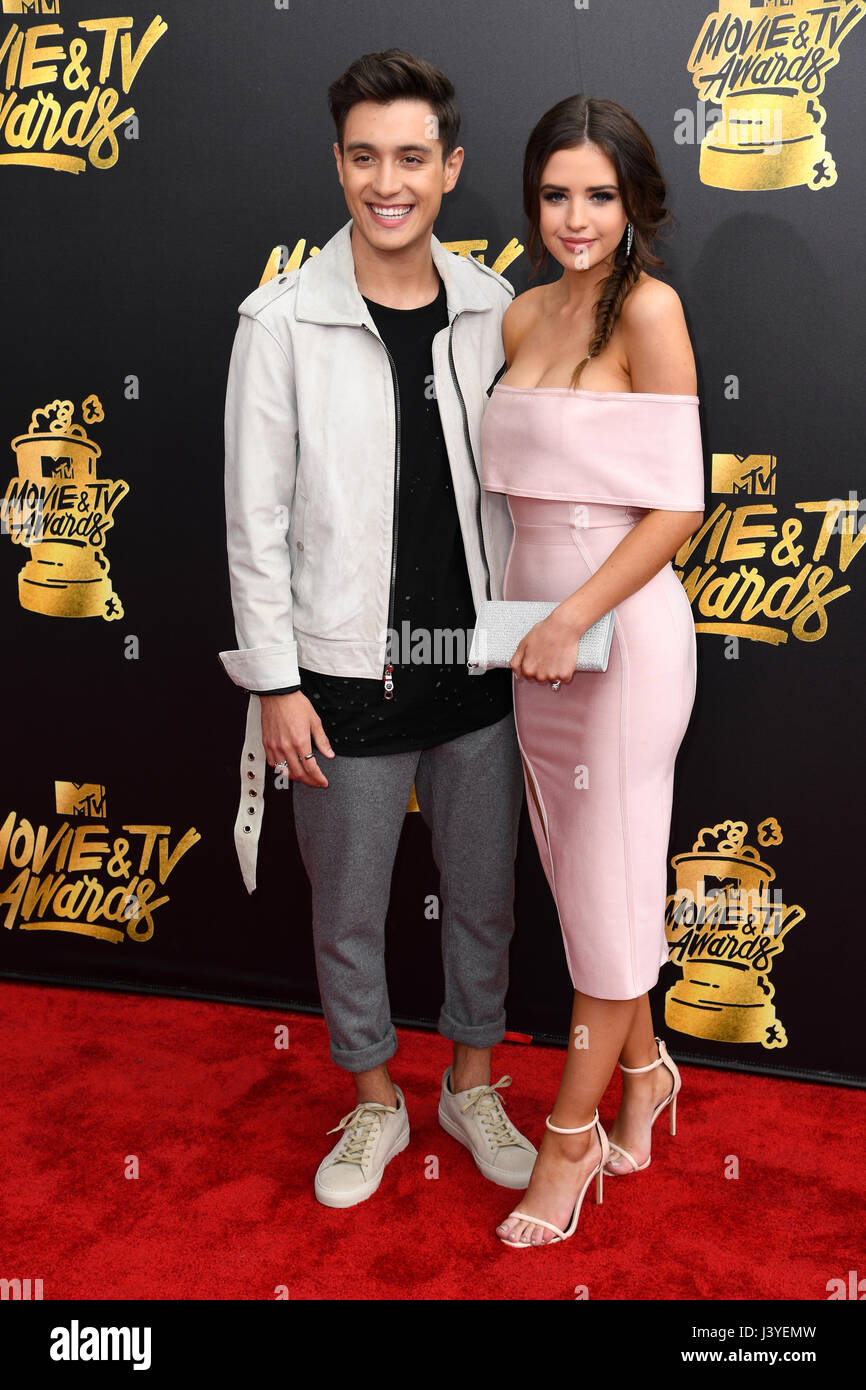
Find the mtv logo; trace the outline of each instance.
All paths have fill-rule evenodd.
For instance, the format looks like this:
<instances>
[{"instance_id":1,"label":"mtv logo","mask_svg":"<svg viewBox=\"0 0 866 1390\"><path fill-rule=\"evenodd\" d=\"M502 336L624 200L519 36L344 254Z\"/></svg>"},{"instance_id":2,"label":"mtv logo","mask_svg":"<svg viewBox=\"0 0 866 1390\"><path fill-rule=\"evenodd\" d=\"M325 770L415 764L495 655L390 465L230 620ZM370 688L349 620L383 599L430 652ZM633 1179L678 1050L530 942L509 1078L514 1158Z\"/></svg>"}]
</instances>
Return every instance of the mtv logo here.
<instances>
[{"instance_id":1,"label":"mtv logo","mask_svg":"<svg viewBox=\"0 0 866 1390\"><path fill-rule=\"evenodd\" d=\"M55 781L55 801L57 814L96 818L104 818L107 814L104 785L97 784Z\"/></svg>"},{"instance_id":2,"label":"mtv logo","mask_svg":"<svg viewBox=\"0 0 866 1390\"><path fill-rule=\"evenodd\" d=\"M3 0L3 14L60 14L60 0Z\"/></svg>"},{"instance_id":3,"label":"mtv logo","mask_svg":"<svg viewBox=\"0 0 866 1390\"><path fill-rule=\"evenodd\" d=\"M60 0L3 0L2 9L4 14L35 14L58 15L60 11Z\"/></svg>"},{"instance_id":4,"label":"mtv logo","mask_svg":"<svg viewBox=\"0 0 866 1390\"><path fill-rule=\"evenodd\" d=\"M764 496L775 495L776 467L776 456L764 455L712 454L712 492Z\"/></svg>"},{"instance_id":5,"label":"mtv logo","mask_svg":"<svg viewBox=\"0 0 866 1390\"><path fill-rule=\"evenodd\" d=\"M706 874L703 879L704 897L724 896L729 888L735 890L739 887L740 879L733 876L721 878Z\"/></svg>"},{"instance_id":6,"label":"mtv logo","mask_svg":"<svg viewBox=\"0 0 866 1390\"><path fill-rule=\"evenodd\" d=\"M68 456L59 457L55 459L49 456L42 456L42 476L66 479L74 477L73 464L72 458Z\"/></svg>"}]
</instances>

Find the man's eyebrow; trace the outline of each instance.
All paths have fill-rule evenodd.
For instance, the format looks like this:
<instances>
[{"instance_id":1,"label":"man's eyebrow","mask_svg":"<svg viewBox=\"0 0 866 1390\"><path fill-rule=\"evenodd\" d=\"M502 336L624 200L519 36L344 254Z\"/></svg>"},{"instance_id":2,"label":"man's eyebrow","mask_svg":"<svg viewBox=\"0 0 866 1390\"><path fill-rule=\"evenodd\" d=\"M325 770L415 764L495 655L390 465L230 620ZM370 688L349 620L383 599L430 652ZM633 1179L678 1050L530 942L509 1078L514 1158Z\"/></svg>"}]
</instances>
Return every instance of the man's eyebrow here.
<instances>
[{"instance_id":1,"label":"man's eyebrow","mask_svg":"<svg viewBox=\"0 0 866 1390\"><path fill-rule=\"evenodd\" d=\"M431 147L422 143L411 143L397 146L396 148L399 153L416 152L430 154L434 153ZM375 149L376 147L372 142L354 141L346 144L345 148L347 152L353 152L359 150Z\"/></svg>"}]
</instances>

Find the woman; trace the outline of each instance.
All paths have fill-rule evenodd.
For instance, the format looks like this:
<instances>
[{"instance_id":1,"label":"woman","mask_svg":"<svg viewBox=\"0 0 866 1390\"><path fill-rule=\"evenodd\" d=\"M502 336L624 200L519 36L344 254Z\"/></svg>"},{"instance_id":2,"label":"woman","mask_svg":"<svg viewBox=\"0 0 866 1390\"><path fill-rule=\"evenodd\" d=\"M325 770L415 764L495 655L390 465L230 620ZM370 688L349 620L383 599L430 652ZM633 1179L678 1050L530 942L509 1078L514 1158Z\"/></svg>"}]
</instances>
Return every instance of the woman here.
<instances>
[{"instance_id":1,"label":"woman","mask_svg":"<svg viewBox=\"0 0 866 1390\"><path fill-rule=\"evenodd\" d=\"M527 247L534 270L543 259L538 241L563 268L558 281L528 290L510 305L502 322L507 372L494 389L483 422L484 486L506 494L516 530L503 583L506 600L558 600L558 607L522 639L513 657L515 712L532 826L558 912L575 993L567 1060L530 1184L521 1205L496 1230L501 1240L517 1248L563 1240L575 1231L584 1194L594 1177L600 1202L603 1176L632 1174L650 1163L652 1122L668 1106L673 1134L680 1075L653 1031L648 995L667 956L664 909L674 763L695 700L695 636L689 601L669 561L703 519L703 470L694 359L679 296L645 269L664 263L650 250L655 233L669 218L663 182L650 141L632 116L616 102L577 95L558 103L540 119L528 142L524 167L524 204L530 225ZM610 609L615 609L615 628L607 672L574 674L580 636ZM623 1072L623 1099L609 1140L598 1121L597 1107L618 1060Z\"/></svg>"}]
</instances>

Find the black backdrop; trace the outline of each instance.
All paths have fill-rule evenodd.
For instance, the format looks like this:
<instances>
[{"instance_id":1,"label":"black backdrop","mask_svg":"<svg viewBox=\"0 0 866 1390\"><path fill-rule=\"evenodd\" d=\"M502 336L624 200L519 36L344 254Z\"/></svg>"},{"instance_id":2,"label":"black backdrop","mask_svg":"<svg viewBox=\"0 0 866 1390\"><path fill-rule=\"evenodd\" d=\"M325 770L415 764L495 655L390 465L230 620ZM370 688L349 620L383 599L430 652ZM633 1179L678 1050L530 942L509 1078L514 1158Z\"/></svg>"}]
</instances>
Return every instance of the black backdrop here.
<instances>
[{"instance_id":1,"label":"black backdrop","mask_svg":"<svg viewBox=\"0 0 866 1390\"><path fill-rule=\"evenodd\" d=\"M0 970L5 976L317 1008L306 883L292 833L290 791L268 790L256 894L245 893L231 841L246 698L225 676L216 653L235 644L224 556L222 405L237 305L259 282L275 245L306 257L348 217L333 165L326 85L359 53L400 44L439 64L454 80L463 113L464 170L435 227L442 242L472 242L489 265L525 230L519 194L523 146L534 121L555 101L577 90L621 100L645 126L659 154L677 221L662 273L681 292L696 350L707 462L707 533L677 563L693 601L699 648L698 698L679 761L670 847L672 896L699 882L777 890L783 932L747 964L721 1006L698 999L724 973L669 904L674 964L663 971L653 1006L677 1056L719 1065L864 1083L866 1046L857 1028L863 954L853 870L860 833L859 681L863 678L861 572L863 281L859 272L863 209L864 5L669 0L663 7L623 0L477 0L476 4L330 0L199 0L122 6L134 19L127 61L143 60L124 93L120 35L102 72L104 27L80 24L115 16L111 5L61 0L33 16L6 0L0 33L5 91L0 130L5 318L2 423L11 446L0 486L6 491L41 456L44 507L63 507L55 484L90 478L125 482L103 541L113 599L92 538L75 552L108 602L99 615L77 617L18 574L33 559L8 508L0 548L6 723L0 815ZM438 885L421 816L407 814L387 923L395 1018L430 1024L440 1007L438 923L427 906ZM571 998L558 926L524 815L508 1026L537 1037L563 1038ZM116 92L117 145L84 142L84 116L49 150L43 127L27 147L24 104L42 91L65 113L97 85ZM779 155L757 155L737 144L730 104L784 111ZM824 77L765 67L747 90L730 65L752 41L767 61L823 51ZM24 71L24 42L35 25L60 28L39 41L64 47L55 75ZM150 916L107 922L92 905L114 888L150 897ZM728 149L701 152L712 110L727 118ZM719 49L688 69L699 35L713 15ZM746 950L760 933L714 929L719 947ZM503 269L519 292L528 284L523 249ZM144 57L137 46L159 14L166 25ZM161 883L159 846L170 854L193 831ZM749 612L742 588L764 591L765 611ZM73 403L72 429L60 406L33 421L32 413L61 400ZM832 524L844 502L850 528ZM90 486L97 510L110 493Z\"/></svg>"}]
</instances>

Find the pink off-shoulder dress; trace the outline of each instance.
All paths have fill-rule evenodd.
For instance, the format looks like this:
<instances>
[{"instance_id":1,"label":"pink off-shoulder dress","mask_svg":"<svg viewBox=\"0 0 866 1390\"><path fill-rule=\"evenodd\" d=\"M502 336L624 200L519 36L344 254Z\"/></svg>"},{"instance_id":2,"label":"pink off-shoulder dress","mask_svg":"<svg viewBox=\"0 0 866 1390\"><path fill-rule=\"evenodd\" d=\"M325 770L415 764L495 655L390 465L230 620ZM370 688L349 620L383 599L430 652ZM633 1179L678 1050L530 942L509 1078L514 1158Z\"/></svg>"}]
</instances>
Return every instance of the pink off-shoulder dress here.
<instances>
[{"instance_id":1,"label":"pink off-shoulder dress","mask_svg":"<svg viewBox=\"0 0 866 1390\"><path fill-rule=\"evenodd\" d=\"M648 583L617 605L609 662L605 673L580 672L554 692L549 684L514 678L514 706L531 823L561 924L568 967L575 990L603 999L635 998L652 988L667 957L664 912L675 759L692 712L696 683L696 638L689 600L669 561ZM587 581L649 509L700 511L704 506L702 444L696 396L495 386L481 425L484 488L506 494L515 530L503 581L504 599L561 601Z\"/></svg>"}]
</instances>

